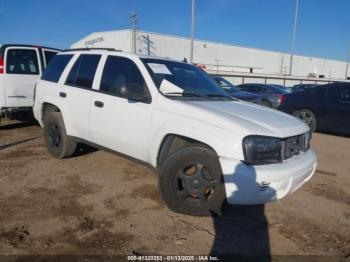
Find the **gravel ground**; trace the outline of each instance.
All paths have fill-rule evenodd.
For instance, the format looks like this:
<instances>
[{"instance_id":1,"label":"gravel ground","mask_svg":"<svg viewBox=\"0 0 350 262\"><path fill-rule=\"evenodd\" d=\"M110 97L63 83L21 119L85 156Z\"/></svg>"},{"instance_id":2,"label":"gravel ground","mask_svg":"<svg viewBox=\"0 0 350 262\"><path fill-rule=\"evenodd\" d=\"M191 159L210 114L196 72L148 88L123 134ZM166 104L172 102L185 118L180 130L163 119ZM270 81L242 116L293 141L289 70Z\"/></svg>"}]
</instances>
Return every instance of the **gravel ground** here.
<instances>
[{"instance_id":1,"label":"gravel ground","mask_svg":"<svg viewBox=\"0 0 350 262\"><path fill-rule=\"evenodd\" d=\"M69 159L57 160L50 157L45 148L41 128L35 125L11 121L1 123L0 130L0 255L126 255L139 254L148 255L188 255L229 254L270 255L277 260L282 255L329 255L322 257L333 261L340 260L349 261L350 257L350 138L324 134L314 134L312 146L317 152L319 164L316 175L300 190L280 201L258 206L225 206L222 218L214 217L192 217L174 213L166 208L157 190L157 179L150 169L110 153L82 146L77 156Z\"/></svg>"}]
</instances>

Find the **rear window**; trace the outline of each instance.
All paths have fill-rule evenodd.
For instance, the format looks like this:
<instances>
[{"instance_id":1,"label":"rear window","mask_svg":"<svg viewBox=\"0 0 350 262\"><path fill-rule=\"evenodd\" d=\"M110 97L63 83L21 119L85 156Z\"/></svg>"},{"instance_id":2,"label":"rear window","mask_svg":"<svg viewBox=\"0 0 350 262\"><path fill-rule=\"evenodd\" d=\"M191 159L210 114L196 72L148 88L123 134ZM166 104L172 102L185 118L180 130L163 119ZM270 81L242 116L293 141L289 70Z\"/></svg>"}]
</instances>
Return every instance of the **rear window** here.
<instances>
[{"instance_id":1,"label":"rear window","mask_svg":"<svg viewBox=\"0 0 350 262\"><path fill-rule=\"evenodd\" d=\"M45 49L44 54L46 63L46 67L50 62L53 58L54 58L57 53L58 52L50 51L46 51Z\"/></svg>"},{"instance_id":2,"label":"rear window","mask_svg":"<svg viewBox=\"0 0 350 262\"><path fill-rule=\"evenodd\" d=\"M72 68L67 78L66 83L68 85L84 88L88 88L88 89L92 88L92 86L96 70L100 60L101 56L102 55L81 55L76 62Z\"/></svg>"},{"instance_id":3,"label":"rear window","mask_svg":"<svg viewBox=\"0 0 350 262\"><path fill-rule=\"evenodd\" d=\"M53 57L52 61L49 63L45 71L44 71L41 79L44 80L53 82L57 83L59 80L66 66L69 62L73 56L74 55L58 55L54 57Z\"/></svg>"},{"instance_id":4,"label":"rear window","mask_svg":"<svg viewBox=\"0 0 350 262\"><path fill-rule=\"evenodd\" d=\"M32 49L9 49L7 53L6 62L6 73L9 74L20 74L39 75L39 70L37 53L36 50Z\"/></svg>"}]
</instances>

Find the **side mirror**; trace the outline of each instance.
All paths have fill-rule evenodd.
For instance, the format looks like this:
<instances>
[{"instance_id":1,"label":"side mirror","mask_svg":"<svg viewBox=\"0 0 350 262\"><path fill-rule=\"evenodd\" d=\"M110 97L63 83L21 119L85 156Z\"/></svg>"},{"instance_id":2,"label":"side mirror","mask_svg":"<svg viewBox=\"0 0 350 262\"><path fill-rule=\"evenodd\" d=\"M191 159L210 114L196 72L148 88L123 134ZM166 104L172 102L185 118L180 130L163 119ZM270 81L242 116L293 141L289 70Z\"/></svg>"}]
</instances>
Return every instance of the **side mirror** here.
<instances>
[{"instance_id":1,"label":"side mirror","mask_svg":"<svg viewBox=\"0 0 350 262\"><path fill-rule=\"evenodd\" d=\"M144 89L141 85L134 83L126 83L128 84L120 88L120 95L125 98L132 100L139 101L143 101L147 100L147 96Z\"/></svg>"}]
</instances>

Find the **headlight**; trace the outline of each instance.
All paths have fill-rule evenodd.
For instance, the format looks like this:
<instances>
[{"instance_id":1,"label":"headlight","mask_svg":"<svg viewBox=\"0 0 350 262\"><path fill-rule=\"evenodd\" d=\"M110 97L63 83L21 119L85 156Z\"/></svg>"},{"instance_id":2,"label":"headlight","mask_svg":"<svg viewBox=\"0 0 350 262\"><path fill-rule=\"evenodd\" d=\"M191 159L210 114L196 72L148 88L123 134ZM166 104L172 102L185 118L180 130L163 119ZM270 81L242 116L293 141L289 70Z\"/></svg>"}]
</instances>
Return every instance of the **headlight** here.
<instances>
[{"instance_id":1,"label":"headlight","mask_svg":"<svg viewBox=\"0 0 350 262\"><path fill-rule=\"evenodd\" d=\"M282 139L273 137L259 136L254 135L245 137L243 141L244 162L251 165L255 165L274 164L279 163L290 158L308 150L310 147L311 136L311 132L308 132L301 135L296 136Z\"/></svg>"},{"instance_id":2,"label":"headlight","mask_svg":"<svg viewBox=\"0 0 350 262\"><path fill-rule=\"evenodd\" d=\"M281 139L277 138L260 136L249 136L244 138L243 143L243 148L245 160L246 164L254 165L273 164L282 162L282 143Z\"/></svg>"}]
</instances>

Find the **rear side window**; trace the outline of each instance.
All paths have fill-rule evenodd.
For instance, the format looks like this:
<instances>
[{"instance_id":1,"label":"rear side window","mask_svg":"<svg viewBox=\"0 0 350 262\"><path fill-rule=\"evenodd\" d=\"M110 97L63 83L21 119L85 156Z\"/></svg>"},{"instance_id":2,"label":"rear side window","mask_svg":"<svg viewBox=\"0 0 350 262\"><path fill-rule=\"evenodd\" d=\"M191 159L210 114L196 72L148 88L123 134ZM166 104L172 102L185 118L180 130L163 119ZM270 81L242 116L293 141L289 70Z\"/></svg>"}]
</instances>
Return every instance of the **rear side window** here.
<instances>
[{"instance_id":1,"label":"rear side window","mask_svg":"<svg viewBox=\"0 0 350 262\"><path fill-rule=\"evenodd\" d=\"M64 70L66 66L69 62L73 56L74 55L56 55L48 65L45 71L44 71L41 79L44 80L53 82L57 83L59 81L60 77Z\"/></svg>"},{"instance_id":2,"label":"rear side window","mask_svg":"<svg viewBox=\"0 0 350 262\"><path fill-rule=\"evenodd\" d=\"M72 68L67 78L66 83L68 85L84 88L88 88L88 89L92 88L92 86L97 67L99 63L101 56L102 55L80 55L80 56Z\"/></svg>"},{"instance_id":3,"label":"rear side window","mask_svg":"<svg viewBox=\"0 0 350 262\"><path fill-rule=\"evenodd\" d=\"M57 53L58 52L50 51L44 51L45 61L46 61L46 65L48 65L53 58L54 58Z\"/></svg>"},{"instance_id":4,"label":"rear side window","mask_svg":"<svg viewBox=\"0 0 350 262\"><path fill-rule=\"evenodd\" d=\"M134 62L127 58L114 56L109 56L105 64L100 85L100 91L104 93L109 94L116 96L120 96L120 91L123 86L135 84L142 87L146 87L144 79L141 73L138 68Z\"/></svg>"},{"instance_id":5,"label":"rear side window","mask_svg":"<svg viewBox=\"0 0 350 262\"><path fill-rule=\"evenodd\" d=\"M38 59L36 50L32 49L9 49L7 53L6 62L6 73L9 74L21 74L38 75L39 73Z\"/></svg>"}]
</instances>

